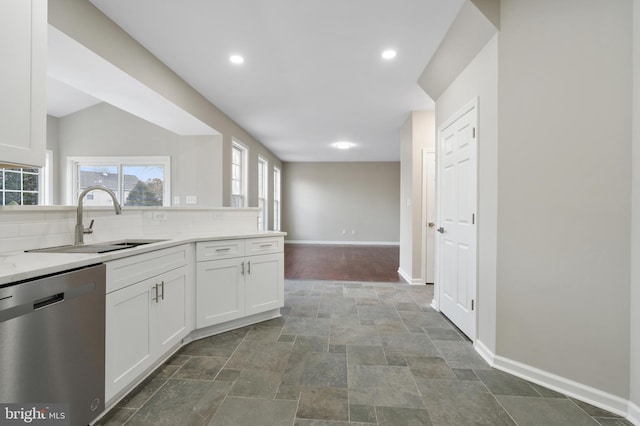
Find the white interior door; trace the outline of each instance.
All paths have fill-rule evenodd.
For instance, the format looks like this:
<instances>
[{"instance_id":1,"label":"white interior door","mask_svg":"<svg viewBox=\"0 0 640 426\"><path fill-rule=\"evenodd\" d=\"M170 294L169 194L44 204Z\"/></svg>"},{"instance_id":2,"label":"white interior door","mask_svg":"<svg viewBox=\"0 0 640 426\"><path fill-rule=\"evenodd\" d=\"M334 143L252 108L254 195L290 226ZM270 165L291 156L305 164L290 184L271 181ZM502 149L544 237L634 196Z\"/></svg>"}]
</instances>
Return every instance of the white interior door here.
<instances>
[{"instance_id":1,"label":"white interior door","mask_svg":"<svg viewBox=\"0 0 640 426\"><path fill-rule=\"evenodd\" d=\"M475 310L476 288L476 223L477 187L477 101L474 100L441 126L438 132L438 220L438 284L440 310L472 340L476 339L476 314Z\"/></svg>"}]
</instances>

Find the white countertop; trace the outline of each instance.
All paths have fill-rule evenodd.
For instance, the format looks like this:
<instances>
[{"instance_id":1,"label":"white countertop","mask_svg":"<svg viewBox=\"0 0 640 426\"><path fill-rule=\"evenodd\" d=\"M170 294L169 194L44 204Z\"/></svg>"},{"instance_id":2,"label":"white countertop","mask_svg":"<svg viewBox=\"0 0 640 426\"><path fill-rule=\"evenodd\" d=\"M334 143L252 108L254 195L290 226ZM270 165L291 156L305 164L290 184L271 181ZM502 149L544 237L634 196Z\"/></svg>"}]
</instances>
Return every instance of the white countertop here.
<instances>
[{"instance_id":1,"label":"white countertop","mask_svg":"<svg viewBox=\"0 0 640 426\"><path fill-rule=\"evenodd\" d=\"M169 235L165 236L154 234L153 239L160 239L164 241L141 245L133 248L98 254L88 253L42 253L21 251L0 253L0 286L11 283L39 277L81 267L110 261L134 255L153 251L182 244L203 241L245 238L254 238L286 235L286 232L266 231L256 231L248 233L225 234L219 233L210 233L204 232L196 234ZM143 240L152 238L148 236L130 236L131 240L138 239ZM100 241L90 243L106 243L110 241Z\"/></svg>"}]
</instances>

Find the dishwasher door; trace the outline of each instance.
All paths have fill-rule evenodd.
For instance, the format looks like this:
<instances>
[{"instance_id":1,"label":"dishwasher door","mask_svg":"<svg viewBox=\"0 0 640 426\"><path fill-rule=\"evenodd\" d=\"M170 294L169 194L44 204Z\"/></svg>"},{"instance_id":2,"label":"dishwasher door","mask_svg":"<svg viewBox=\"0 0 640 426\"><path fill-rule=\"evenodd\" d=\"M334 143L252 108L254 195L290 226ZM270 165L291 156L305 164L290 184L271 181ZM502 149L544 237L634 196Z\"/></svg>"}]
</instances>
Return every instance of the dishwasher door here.
<instances>
[{"instance_id":1,"label":"dishwasher door","mask_svg":"<svg viewBox=\"0 0 640 426\"><path fill-rule=\"evenodd\" d=\"M101 264L41 278L7 285L0 288L0 403L55 403L68 404L69 410L68 414L71 425L86 425L104 410L105 367L105 265Z\"/></svg>"}]
</instances>

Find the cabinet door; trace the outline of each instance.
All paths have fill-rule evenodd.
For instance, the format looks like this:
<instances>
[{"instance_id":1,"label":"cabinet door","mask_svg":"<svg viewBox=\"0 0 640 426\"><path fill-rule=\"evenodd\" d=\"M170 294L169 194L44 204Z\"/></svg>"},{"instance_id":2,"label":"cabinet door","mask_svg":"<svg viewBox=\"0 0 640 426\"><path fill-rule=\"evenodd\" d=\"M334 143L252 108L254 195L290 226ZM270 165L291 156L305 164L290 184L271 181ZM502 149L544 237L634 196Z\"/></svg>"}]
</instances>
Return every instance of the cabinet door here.
<instances>
[{"instance_id":1,"label":"cabinet door","mask_svg":"<svg viewBox=\"0 0 640 426\"><path fill-rule=\"evenodd\" d=\"M158 354L161 355L179 343L189 332L186 305L188 298L187 273L188 267L182 267L156 277L155 280L158 285L158 299L152 302L156 311L156 319L151 322L155 325L154 336L154 340L157 345ZM153 297L155 300L155 289L153 289Z\"/></svg>"},{"instance_id":2,"label":"cabinet door","mask_svg":"<svg viewBox=\"0 0 640 426\"><path fill-rule=\"evenodd\" d=\"M39 167L44 166L46 138L46 66L47 46L46 42L47 22L47 0L1 0L0 5L0 55L2 59L2 77L0 81L0 149L0 163L7 163Z\"/></svg>"},{"instance_id":3,"label":"cabinet door","mask_svg":"<svg viewBox=\"0 0 640 426\"><path fill-rule=\"evenodd\" d=\"M284 306L284 257L282 253L247 257L246 262L247 273L245 276L245 314L248 315L279 308Z\"/></svg>"},{"instance_id":4,"label":"cabinet door","mask_svg":"<svg viewBox=\"0 0 640 426\"><path fill-rule=\"evenodd\" d=\"M155 279L150 279L106 295L106 328L105 333L106 357L105 361L106 389L105 400L109 401L116 393L123 389L133 380L151 366L154 360L153 351L151 315L152 301L154 294Z\"/></svg>"},{"instance_id":5,"label":"cabinet door","mask_svg":"<svg viewBox=\"0 0 640 426\"><path fill-rule=\"evenodd\" d=\"M242 317L244 313L244 281L243 272L244 264L242 258L201 262L197 263L196 278L196 328L206 327Z\"/></svg>"}]
</instances>

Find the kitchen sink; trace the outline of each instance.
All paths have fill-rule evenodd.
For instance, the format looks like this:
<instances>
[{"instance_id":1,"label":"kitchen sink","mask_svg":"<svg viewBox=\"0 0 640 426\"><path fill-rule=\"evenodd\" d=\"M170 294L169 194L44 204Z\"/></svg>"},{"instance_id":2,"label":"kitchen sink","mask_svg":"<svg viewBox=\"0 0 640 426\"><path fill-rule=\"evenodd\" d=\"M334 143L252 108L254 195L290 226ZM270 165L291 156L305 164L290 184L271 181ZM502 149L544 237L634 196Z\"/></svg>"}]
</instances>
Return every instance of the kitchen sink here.
<instances>
[{"instance_id":1,"label":"kitchen sink","mask_svg":"<svg viewBox=\"0 0 640 426\"><path fill-rule=\"evenodd\" d=\"M26 252L47 253L92 253L97 254L133 248L143 245L164 241L166 240L123 240L123 241L100 243L81 245L69 245L46 248L30 250L26 250Z\"/></svg>"}]
</instances>

